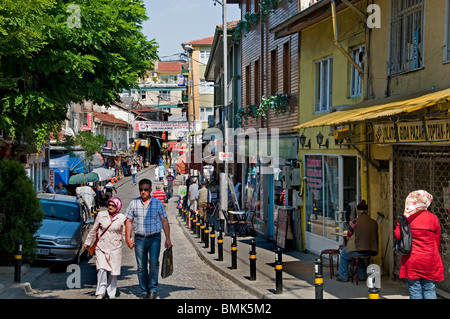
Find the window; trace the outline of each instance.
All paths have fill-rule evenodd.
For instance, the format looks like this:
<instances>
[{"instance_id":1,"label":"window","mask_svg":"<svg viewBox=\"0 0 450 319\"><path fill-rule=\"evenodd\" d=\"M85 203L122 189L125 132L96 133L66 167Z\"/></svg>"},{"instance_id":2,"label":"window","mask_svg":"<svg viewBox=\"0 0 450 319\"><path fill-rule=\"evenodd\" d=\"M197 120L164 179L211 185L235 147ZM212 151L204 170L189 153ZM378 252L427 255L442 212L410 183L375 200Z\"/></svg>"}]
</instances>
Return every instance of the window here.
<instances>
[{"instance_id":1,"label":"window","mask_svg":"<svg viewBox=\"0 0 450 319\"><path fill-rule=\"evenodd\" d=\"M200 82L200 88L199 93L202 94L214 94L214 84L213 82L209 82L204 79L201 79Z\"/></svg>"},{"instance_id":2,"label":"window","mask_svg":"<svg viewBox=\"0 0 450 319\"><path fill-rule=\"evenodd\" d=\"M351 74L350 93L350 97L356 97L361 96L362 88L362 76L358 71L352 64L351 66ZM360 46L352 50L352 57L355 62L364 70L364 68L365 46Z\"/></svg>"},{"instance_id":3,"label":"window","mask_svg":"<svg viewBox=\"0 0 450 319\"><path fill-rule=\"evenodd\" d=\"M390 48L389 74L393 74L413 70L423 67L423 43L424 21L424 0L392 0L391 21L391 32L390 37L391 39Z\"/></svg>"},{"instance_id":4,"label":"window","mask_svg":"<svg viewBox=\"0 0 450 319\"><path fill-rule=\"evenodd\" d=\"M277 91L278 87L278 74L277 55L277 51L276 49L271 51L270 56L271 63L270 68L270 77L271 81L270 83L271 91L271 95L275 95Z\"/></svg>"},{"instance_id":5,"label":"window","mask_svg":"<svg viewBox=\"0 0 450 319\"><path fill-rule=\"evenodd\" d=\"M283 46L283 93L286 94L290 94L291 75L290 64L290 48L289 42L286 42Z\"/></svg>"},{"instance_id":6,"label":"window","mask_svg":"<svg viewBox=\"0 0 450 319\"><path fill-rule=\"evenodd\" d=\"M200 120L203 121L208 121L208 116L213 115L214 115L214 109L212 108L200 108Z\"/></svg>"},{"instance_id":7,"label":"window","mask_svg":"<svg viewBox=\"0 0 450 319\"><path fill-rule=\"evenodd\" d=\"M444 57L444 61L450 61L450 0L447 0L446 3L446 8L445 27L445 38Z\"/></svg>"},{"instance_id":8,"label":"window","mask_svg":"<svg viewBox=\"0 0 450 319\"><path fill-rule=\"evenodd\" d=\"M247 67L246 65L245 76L245 95L246 101L245 99L246 105L250 105L251 103L251 83L250 78L251 74L250 65L248 65Z\"/></svg>"},{"instance_id":9,"label":"window","mask_svg":"<svg viewBox=\"0 0 450 319\"><path fill-rule=\"evenodd\" d=\"M170 91L159 91L159 96L160 100L166 101L170 100L171 96Z\"/></svg>"},{"instance_id":10,"label":"window","mask_svg":"<svg viewBox=\"0 0 450 319\"><path fill-rule=\"evenodd\" d=\"M305 155L305 161L306 183L305 191L306 231L313 234L327 238L335 242L339 238L335 235L336 229L346 230L350 219L355 217L351 211L340 219L338 213L349 210L348 205L354 201L359 202L361 190L361 182L359 170L361 166L360 158L355 156L315 155ZM325 247L319 248L313 249L319 251Z\"/></svg>"},{"instance_id":11,"label":"window","mask_svg":"<svg viewBox=\"0 0 450 319\"><path fill-rule=\"evenodd\" d=\"M140 98L141 100L145 100L146 98L146 91L140 91Z\"/></svg>"},{"instance_id":12,"label":"window","mask_svg":"<svg viewBox=\"0 0 450 319\"><path fill-rule=\"evenodd\" d=\"M254 96L255 100L254 103L258 105L259 105L261 101L260 88L260 73L259 60L256 60L255 62L254 81Z\"/></svg>"},{"instance_id":13,"label":"window","mask_svg":"<svg viewBox=\"0 0 450 319\"><path fill-rule=\"evenodd\" d=\"M332 73L333 61L332 57L327 57L327 58L320 60L315 63L315 112L319 112L328 111L332 103Z\"/></svg>"},{"instance_id":14,"label":"window","mask_svg":"<svg viewBox=\"0 0 450 319\"><path fill-rule=\"evenodd\" d=\"M210 54L210 50L200 50L200 63L201 63L206 65L208 62Z\"/></svg>"}]
</instances>

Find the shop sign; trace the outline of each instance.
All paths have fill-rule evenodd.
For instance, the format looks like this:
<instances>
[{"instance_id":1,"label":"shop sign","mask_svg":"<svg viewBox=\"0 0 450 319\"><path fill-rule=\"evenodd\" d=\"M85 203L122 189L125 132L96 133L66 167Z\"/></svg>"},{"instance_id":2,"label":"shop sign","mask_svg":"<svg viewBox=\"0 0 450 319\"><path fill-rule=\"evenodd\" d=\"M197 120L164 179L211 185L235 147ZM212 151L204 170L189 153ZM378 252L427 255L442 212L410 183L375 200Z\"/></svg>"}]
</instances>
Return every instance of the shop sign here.
<instances>
[{"instance_id":1,"label":"shop sign","mask_svg":"<svg viewBox=\"0 0 450 319\"><path fill-rule=\"evenodd\" d=\"M306 174L307 184L310 192L314 194L318 194L321 191L322 187L322 163L321 159L307 159L306 168Z\"/></svg>"},{"instance_id":2,"label":"shop sign","mask_svg":"<svg viewBox=\"0 0 450 319\"><path fill-rule=\"evenodd\" d=\"M379 143L413 142L433 142L446 141L450 140L450 120L433 120L431 121L426 121L425 124L421 121L397 123L395 127L394 123L377 124L373 125L374 131L374 142Z\"/></svg>"},{"instance_id":3,"label":"shop sign","mask_svg":"<svg viewBox=\"0 0 450 319\"><path fill-rule=\"evenodd\" d=\"M219 152L219 158L221 161L225 161L228 162L233 160L233 152Z\"/></svg>"},{"instance_id":4,"label":"shop sign","mask_svg":"<svg viewBox=\"0 0 450 319\"><path fill-rule=\"evenodd\" d=\"M165 132L163 131L169 132L177 130L185 131L189 131L189 122L185 121L135 121L135 128L136 132L156 132L160 131ZM191 131L195 131L195 122L190 122Z\"/></svg>"}]
</instances>

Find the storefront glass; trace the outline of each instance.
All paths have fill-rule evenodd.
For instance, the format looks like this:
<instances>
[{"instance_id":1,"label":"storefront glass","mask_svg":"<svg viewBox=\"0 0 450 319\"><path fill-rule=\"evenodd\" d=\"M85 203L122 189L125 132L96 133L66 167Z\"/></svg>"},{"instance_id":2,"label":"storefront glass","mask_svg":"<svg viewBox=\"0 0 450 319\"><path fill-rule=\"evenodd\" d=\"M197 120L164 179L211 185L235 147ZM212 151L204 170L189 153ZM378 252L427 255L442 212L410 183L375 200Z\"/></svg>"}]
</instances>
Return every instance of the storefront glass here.
<instances>
[{"instance_id":1,"label":"storefront glass","mask_svg":"<svg viewBox=\"0 0 450 319\"><path fill-rule=\"evenodd\" d=\"M339 237L335 233L339 231L344 231L345 225L342 221L341 216L344 209L350 201L354 201L359 193L359 178L357 157L352 156L324 155L305 155L306 194L305 201L306 223L306 231L319 236L327 238L333 241L339 241Z\"/></svg>"}]
</instances>

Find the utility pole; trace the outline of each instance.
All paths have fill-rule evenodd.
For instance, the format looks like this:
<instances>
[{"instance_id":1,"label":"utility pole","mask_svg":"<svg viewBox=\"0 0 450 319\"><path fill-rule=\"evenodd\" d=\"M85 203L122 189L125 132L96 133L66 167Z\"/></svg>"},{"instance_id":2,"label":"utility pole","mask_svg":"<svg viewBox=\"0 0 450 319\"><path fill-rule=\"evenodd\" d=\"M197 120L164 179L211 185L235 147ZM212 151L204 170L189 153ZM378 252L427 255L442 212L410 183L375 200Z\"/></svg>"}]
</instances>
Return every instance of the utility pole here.
<instances>
[{"instance_id":1,"label":"utility pole","mask_svg":"<svg viewBox=\"0 0 450 319\"><path fill-rule=\"evenodd\" d=\"M224 128L223 151L226 155L228 152L228 134L229 136L228 127L228 119L229 115L228 102L228 86L227 54L228 50L227 45L227 10L227 4L226 0L218 1L220 0L212 0L222 5L223 21L223 88L223 115L224 120L223 124ZM224 159L224 173L221 174L220 179L220 205L221 209L228 209L228 180L229 176L228 169L228 159ZM220 218L223 219L222 213L220 210Z\"/></svg>"},{"instance_id":2,"label":"utility pole","mask_svg":"<svg viewBox=\"0 0 450 319\"><path fill-rule=\"evenodd\" d=\"M191 123L190 119L191 115L191 108L194 109L194 118L193 120L195 124L195 117L194 94L193 76L192 63L192 59L193 47L189 45L185 45L184 48L188 53L188 59L189 77L188 84L189 96L189 100L187 113L188 127L188 132L187 143L188 145L187 150L187 154L188 174L189 178L191 174L190 168L191 168L190 164L191 160Z\"/></svg>"}]
</instances>

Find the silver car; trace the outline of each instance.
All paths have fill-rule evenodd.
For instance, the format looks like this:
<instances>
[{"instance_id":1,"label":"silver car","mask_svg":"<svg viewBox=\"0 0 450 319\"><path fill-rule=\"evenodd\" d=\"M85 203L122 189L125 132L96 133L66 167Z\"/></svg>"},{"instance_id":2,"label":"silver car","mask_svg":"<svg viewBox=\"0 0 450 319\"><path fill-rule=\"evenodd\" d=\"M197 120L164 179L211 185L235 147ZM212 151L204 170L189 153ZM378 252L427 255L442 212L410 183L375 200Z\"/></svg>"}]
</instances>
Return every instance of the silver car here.
<instances>
[{"instance_id":1,"label":"silver car","mask_svg":"<svg viewBox=\"0 0 450 319\"><path fill-rule=\"evenodd\" d=\"M37 247L37 260L44 260L60 262L78 263L80 257L84 252L83 243L94 221L92 218L88 208L83 199L72 196L55 194L39 193L38 197L45 215L40 228L36 234L38 244Z\"/></svg>"}]
</instances>

